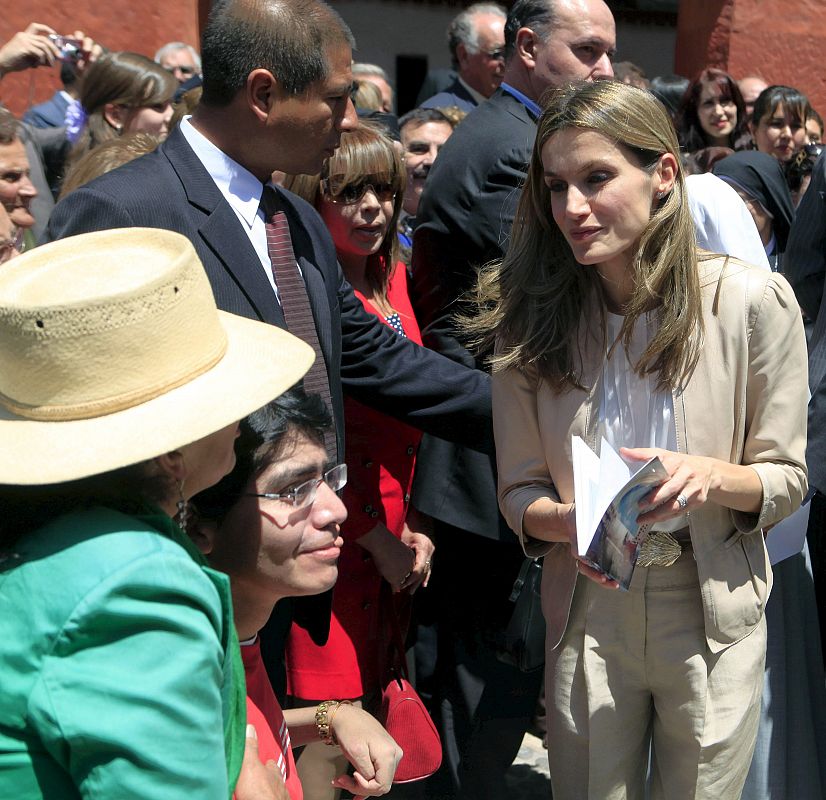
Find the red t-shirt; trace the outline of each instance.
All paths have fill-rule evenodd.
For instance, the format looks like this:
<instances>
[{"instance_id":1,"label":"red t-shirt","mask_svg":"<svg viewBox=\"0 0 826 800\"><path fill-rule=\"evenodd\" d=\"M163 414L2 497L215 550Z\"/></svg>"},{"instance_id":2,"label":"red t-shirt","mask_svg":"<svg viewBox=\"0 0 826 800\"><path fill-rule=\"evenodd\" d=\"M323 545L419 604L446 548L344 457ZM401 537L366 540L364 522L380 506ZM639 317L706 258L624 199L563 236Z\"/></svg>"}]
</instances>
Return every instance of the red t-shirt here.
<instances>
[{"instance_id":1,"label":"red t-shirt","mask_svg":"<svg viewBox=\"0 0 826 800\"><path fill-rule=\"evenodd\" d=\"M287 788L291 800L303 800L303 790L298 776L290 742L289 732L282 711L271 687L261 656L259 638L254 643L240 646L244 665L247 689L247 707L248 723L254 725L258 739L259 755L263 763L273 760L277 764Z\"/></svg>"}]
</instances>

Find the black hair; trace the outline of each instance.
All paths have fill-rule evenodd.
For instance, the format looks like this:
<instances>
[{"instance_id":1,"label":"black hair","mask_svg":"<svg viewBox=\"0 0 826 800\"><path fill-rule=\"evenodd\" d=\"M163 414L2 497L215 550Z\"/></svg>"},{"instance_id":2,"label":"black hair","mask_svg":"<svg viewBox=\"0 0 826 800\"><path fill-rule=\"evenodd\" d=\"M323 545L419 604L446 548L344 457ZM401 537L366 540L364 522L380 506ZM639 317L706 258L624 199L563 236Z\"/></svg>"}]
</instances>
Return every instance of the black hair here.
<instances>
[{"instance_id":1,"label":"black hair","mask_svg":"<svg viewBox=\"0 0 826 800\"><path fill-rule=\"evenodd\" d=\"M266 69L276 78L283 89L291 95L298 95L306 91L310 85L327 77L330 69L325 54L328 48L338 43L354 49L355 40L348 26L336 12L321 0L263 0L255 4L250 0L218 0L213 7L203 33L201 47L203 82L202 103L206 106L220 107L228 105L245 84L248 76L255 69Z\"/></svg>"},{"instance_id":2,"label":"black hair","mask_svg":"<svg viewBox=\"0 0 826 800\"><path fill-rule=\"evenodd\" d=\"M68 62L62 62L60 69L60 80L65 89L75 85L78 81L78 76L74 65Z\"/></svg>"},{"instance_id":3,"label":"black hair","mask_svg":"<svg viewBox=\"0 0 826 800\"><path fill-rule=\"evenodd\" d=\"M554 22L556 9L552 0L515 0L508 13L504 30L505 52L506 59L510 58L515 49L516 35L519 29L525 27L531 28L541 37L547 36L548 30Z\"/></svg>"},{"instance_id":4,"label":"black hair","mask_svg":"<svg viewBox=\"0 0 826 800\"><path fill-rule=\"evenodd\" d=\"M220 521L241 497L251 478L257 477L281 455L285 444L298 435L307 436L313 441L323 445L325 432L332 426L332 416L319 394L308 394L299 386L295 386L270 403L251 414L240 423L240 434L235 443L236 462L233 470L215 485L196 495L192 500L196 510L200 516Z\"/></svg>"},{"instance_id":5,"label":"black hair","mask_svg":"<svg viewBox=\"0 0 826 800\"><path fill-rule=\"evenodd\" d=\"M764 117L774 113L782 102L787 113L803 126L810 115L811 107L807 96L795 88L783 85L772 85L763 90L755 101L752 114L752 125L756 127Z\"/></svg>"},{"instance_id":6,"label":"black hair","mask_svg":"<svg viewBox=\"0 0 826 800\"><path fill-rule=\"evenodd\" d=\"M657 76L651 79L649 90L666 108L673 119L678 110L682 98L690 83L689 79L679 75L671 74L672 75Z\"/></svg>"},{"instance_id":7,"label":"black hair","mask_svg":"<svg viewBox=\"0 0 826 800\"><path fill-rule=\"evenodd\" d=\"M24 535L67 513L95 506L103 506L131 514L146 513L147 503L159 504L166 500L174 490L172 479L168 475L148 471L146 461L104 473L72 481L45 485L0 485L0 551L8 549Z\"/></svg>"}]
</instances>

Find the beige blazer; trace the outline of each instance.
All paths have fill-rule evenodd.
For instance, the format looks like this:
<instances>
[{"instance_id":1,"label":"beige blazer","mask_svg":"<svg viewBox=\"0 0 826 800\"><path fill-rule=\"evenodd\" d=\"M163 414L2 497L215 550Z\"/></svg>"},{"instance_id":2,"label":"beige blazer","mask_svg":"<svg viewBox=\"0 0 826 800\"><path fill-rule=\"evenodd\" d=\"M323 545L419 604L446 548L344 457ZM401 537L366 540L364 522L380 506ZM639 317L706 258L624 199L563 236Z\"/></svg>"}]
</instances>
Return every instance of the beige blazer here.
<instances>
[{"instance_id":1,"label":"beige blazer","mask_svg":"<svg viewBox=\"0 0 826 800\"><path fill-rule=\"evenodd\" d=\"M699 263L703 301L704 341L698 365L684 389L673 392L678 451L752 466L763 484L763 502L759 514L745 514L709 502L689 515L689 524L704 606L706 638L714 653L748 635L760 621L771 586L771 571L761 530L787 516L799 506L806 491L807 352L800 312L791 288L782 276L723 257L712 257ZM580 435L593 449L596 445L602 384L603 348L593 332L580 334L583 390L573 389L557 395L534 375L512 370L493 375L493 414L499 477L499 500L502 513L530 556L545 556L542 590L549 649L557 646L565 630L577 575L568 544L552 544L527 537L522 530L523 513L537 498L548 497L568 504L575 499L571 461L571 436Z\"/></svg>"}]
</instances>

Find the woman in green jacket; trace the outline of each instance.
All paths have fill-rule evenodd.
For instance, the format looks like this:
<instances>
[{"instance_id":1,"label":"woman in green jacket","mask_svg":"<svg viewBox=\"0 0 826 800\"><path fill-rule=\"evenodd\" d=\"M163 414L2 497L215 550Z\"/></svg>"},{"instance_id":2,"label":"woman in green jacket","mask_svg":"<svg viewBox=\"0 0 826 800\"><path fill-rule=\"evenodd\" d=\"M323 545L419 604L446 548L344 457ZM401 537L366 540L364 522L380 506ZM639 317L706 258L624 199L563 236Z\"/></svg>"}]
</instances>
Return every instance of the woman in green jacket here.
<instances>
[{"instance_id":1,"label":"woman in green jacket","mask_svg":"<svg viewBox=\"0 0 826 800\"><path fill-rule=\"evenodd\" d=\"M0 798L228 798L236 783L244 749L244 685L227 577L209 569L184 532L188 498L232 470L239 419L287 389L303 375L313 358L309 348L282 330L217 311L206 275L190 243L178 234L157 230L131 229L88 234L44 246L6 266L0 275L0 655Z\"/></svg>"}]
</instances>

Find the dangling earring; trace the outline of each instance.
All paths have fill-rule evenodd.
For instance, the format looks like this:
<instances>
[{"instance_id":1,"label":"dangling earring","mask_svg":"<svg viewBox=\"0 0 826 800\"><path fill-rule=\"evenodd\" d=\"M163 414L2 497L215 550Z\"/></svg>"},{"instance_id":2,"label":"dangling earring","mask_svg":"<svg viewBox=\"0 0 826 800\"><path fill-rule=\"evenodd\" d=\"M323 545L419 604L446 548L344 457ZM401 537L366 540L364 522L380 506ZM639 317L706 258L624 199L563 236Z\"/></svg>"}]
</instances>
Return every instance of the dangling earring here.
<instances>
[{"instance_id":1,"label":"dangling earring","mask_svg":"<svg viewBox=\"0 0 826 800\"><path fill-rule=\"evenodd\" d=\"M183 481L178 481L178 488L179 498L176 503L177 511L175 515L174 520L181 529L182 531L186 532L190 514L189 502L183 497L183 489L184 485Z\"/></svg>"}]
</instances>

